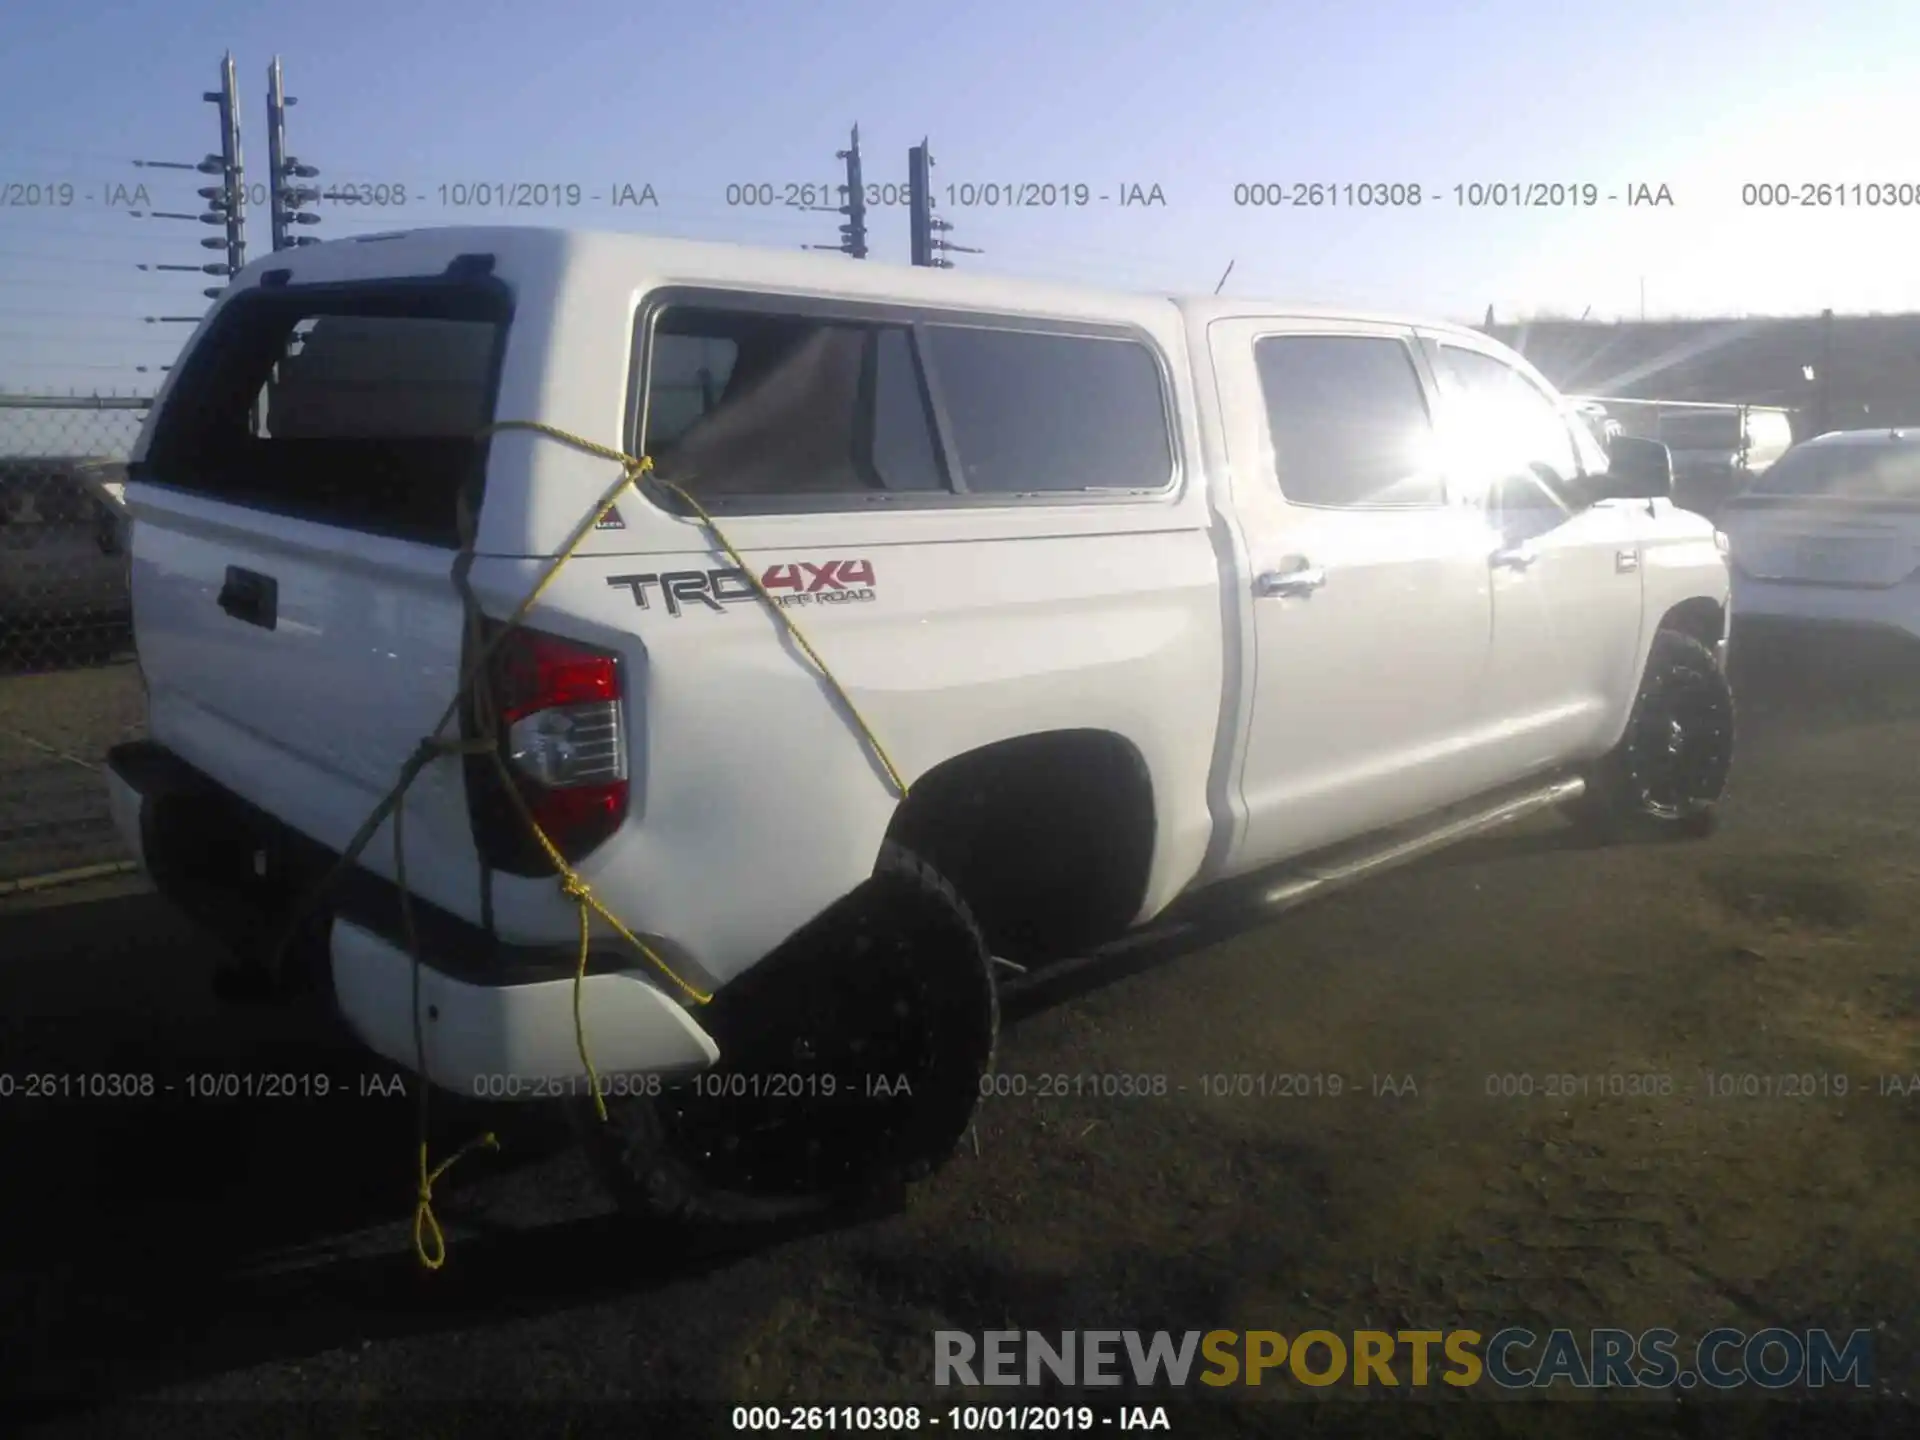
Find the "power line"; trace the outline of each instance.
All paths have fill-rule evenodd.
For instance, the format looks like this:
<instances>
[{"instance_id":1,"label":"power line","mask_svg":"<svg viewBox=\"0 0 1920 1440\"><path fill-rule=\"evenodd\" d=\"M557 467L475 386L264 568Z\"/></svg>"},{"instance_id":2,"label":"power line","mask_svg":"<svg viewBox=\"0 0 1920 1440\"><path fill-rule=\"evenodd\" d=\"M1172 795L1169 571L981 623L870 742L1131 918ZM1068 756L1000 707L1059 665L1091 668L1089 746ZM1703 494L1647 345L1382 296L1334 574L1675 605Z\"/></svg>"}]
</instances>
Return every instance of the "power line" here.
<instances>
[{"instance_id":1,"label":"power line","mask_svg":"<svg viewBox=\"0 0 1920 1440\"><path fill-rule=\"evenodd\" d=\"M143 297L151 301L153 293L150 287L120 286L101 285L88 282L85 286L87 295L122 295ZM47 291L51 282L45 279L13 280L0 278L0 289L29 289L39 292Z\"/></svg>"},{"instance_id":2,"label":"power line","mask_svg":"<svg viewBox=\"0 0 1920 1440\"><path fill-rule=\"evenodd\" d=\"M134 345L148 345L178 341L171 336L144 332L123 337L92 335L66 335L44 331L9 328L0 330L0 338L31 342L36 344L75 345L96 348L104 346L121 349Z\"/></svg>"},{"instance_id":3,"label":"power line","mask_svg":"<svg viewBox=\"0 0 1920 1440\"><path fill-rule=\"evenodd\" d=\"M168 366L149 366L76 362L63 362L56 362L48 368L55 373L73 371L86 371L92 373L112 372L121 373L131 372L156 374L172 367ZM32 388L28 385L17 384L4 387L14 390Z\"/></svg>"},{"instance_id":4,"label":"power line","mask_svg":"<svg viewBox=\"0 0 1920 1440\"><path fill-rule=\"evenodd\" d=\"M138 161L126 154L110 155L100 152L69 150L53 150L0 144L0 156L29 156L55 158L65 160L74 159L126 165L139 165Z\"/></svg>"},{"instance_id":5,"label":"power line","mask_svg":"<svg viewBox=\"0 0 1920 1440\"><path fill-rule=\"evenodd\" d=\"M10 259L41 263L103 266L121 270L142 269L150 268L139 263L111 257L64 254L60 255L46 255L35 253L0 250L0 259Z\"/></svg>"},{"instance_id":6,"label":"power line","mask_svg":"<svg viewBox=\"0 0 1920 1440\"><path fill-rule=\"evenodd\" d=\"M49 318L71 323L81 322L142 323L144 317L139 315L122 315L95 313L65 309L55 310L0 307L0 316L20 318Z\"/></svg>"}]
</instances>

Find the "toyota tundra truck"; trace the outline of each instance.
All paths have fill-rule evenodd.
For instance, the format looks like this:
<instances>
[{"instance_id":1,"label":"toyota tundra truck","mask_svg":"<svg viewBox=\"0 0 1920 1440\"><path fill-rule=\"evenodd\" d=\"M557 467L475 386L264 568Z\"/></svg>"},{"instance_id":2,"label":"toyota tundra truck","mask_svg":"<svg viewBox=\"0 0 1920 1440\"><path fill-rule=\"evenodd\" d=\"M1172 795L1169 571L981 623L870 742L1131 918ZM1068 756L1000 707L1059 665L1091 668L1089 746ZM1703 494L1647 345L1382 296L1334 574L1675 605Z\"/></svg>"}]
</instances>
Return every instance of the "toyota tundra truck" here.
<instances>
[{"instance_id":1,"label":"toyota tundra truck","mask_svg":"<svg viewBox=\"0 0 1920 1440\"><path fill-rule=\"evenodd\" d=\"M1624 436L1607 443L1517 354L1460 325L1222 298L1157 298L715 244L529 228L443 228L354 237L273 254L246 267L200 325L157 398L130 465L131 595L148 737L110 755L112 813L158 888L216 933L239 964L312 979L366 1048L445 1090L512 1103L596 1084L608 1104L594 1152L624 1199L655 1211L795 1206L938 1166L965 1134L994 1058L1001 975L1094 951L1187 901L1241 886L1292 894L1538 807L1555 806L1598 838L1704 834L1726 785L1733 745L1725 542L1705 519L1674 507L1666 449Z\"/></svg>"}]
</instances>

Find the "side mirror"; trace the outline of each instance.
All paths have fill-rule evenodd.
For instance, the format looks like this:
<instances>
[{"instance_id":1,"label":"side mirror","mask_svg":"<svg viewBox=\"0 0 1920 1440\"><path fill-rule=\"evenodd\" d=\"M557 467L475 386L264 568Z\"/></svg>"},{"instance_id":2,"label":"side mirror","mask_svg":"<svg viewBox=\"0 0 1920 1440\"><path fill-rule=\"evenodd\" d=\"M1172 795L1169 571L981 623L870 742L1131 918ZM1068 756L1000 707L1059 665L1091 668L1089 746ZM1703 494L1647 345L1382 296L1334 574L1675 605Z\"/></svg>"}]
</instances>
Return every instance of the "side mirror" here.
<instances>
[{"instance_id":1,"label":"side mirror","mask_svg":"<svg viewBox=\"0 0 1920 1440\"><path fill-rule=\"evenodd\" d=\"M1607 473L1597 479L1597 499L1648 499L1673 497L1674 481L1671 453L1666 445L1660 442L1622 434L1611 437L1608 445L1609 467Z\"/></svg>"}]
</instances>

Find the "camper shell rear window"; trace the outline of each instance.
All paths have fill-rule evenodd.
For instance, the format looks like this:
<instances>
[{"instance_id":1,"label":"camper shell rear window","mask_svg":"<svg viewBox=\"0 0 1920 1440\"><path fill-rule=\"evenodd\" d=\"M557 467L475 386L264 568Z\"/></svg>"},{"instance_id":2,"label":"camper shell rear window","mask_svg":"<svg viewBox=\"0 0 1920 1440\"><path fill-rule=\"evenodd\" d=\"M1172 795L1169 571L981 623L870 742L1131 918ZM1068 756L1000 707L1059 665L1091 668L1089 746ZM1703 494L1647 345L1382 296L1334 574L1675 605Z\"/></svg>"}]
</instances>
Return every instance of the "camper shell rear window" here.
<instances>
[{"instance_id":1,"label":"camper shell rear window","mask_svg":"<svg viewBox=\"0 0 1920 1440\"><path fill-rule=\"evenodd\" d=\"M458 507L464 489L477 510L487 447L477 433L493 419L501 358L511 316L509 295L498 282L462 280L255 289L233 298L185 360L136 478L231 503L353 530L452 548L459 543Z\"/></svg>"}]
</instances>

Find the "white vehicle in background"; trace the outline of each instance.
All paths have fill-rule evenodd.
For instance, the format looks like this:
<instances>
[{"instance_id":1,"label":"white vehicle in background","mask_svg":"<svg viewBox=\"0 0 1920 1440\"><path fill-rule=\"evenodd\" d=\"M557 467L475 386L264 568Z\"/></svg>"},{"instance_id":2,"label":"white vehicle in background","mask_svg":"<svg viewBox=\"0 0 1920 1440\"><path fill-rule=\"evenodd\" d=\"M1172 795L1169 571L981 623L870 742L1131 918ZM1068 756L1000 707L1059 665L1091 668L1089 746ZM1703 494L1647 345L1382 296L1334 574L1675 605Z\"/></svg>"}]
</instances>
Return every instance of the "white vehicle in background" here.
<instances>
[{"instance_id":1,"label":"white vehicle in background","mask_svg":"<svg viewBox=\"0 0 1920 1440\"><path fill-rule=\"evenodd\" d=\"M1719 521L1730 545L1735 615L1741 620L1896 631L1920 640L1920 431L1893 428L1831 432L1796 445L1729 506Z\"/></svg>"},{"instance_id":2,"label":"white vehicle in background","mask_svg":"<svg viewBox=\"0 0 1920 1440\"><path fill-rule=\"evenodd\" d=\"M160 887L250 957L343 855L354 861L303 935L343 1017L371 1050L466 1096L566 1096L593 1072L622 1081L597 1153L619 1192L655 1212L791 1206L940 1163L964 1134L995 1049L996 967L1080 955L1216 885L1329 884L1544 805L1565 804L1602 836L1702 834L1733 757L1731 697L1722 668L1729 576L1709 523L1674 507L1664 447L1622 438L1609 454L1531 366L1476 331L1407 318L1208 298L1177 301L730 246L527 229L448 229L354 238L271 255L235 276L158 395L131 469L133 602L150 737L110 755L113 814ZM634 937L596 921L584 958L577 876ZM422 745L471 672L452 752ZM606 451L648 456L654 469L624 490ZM608 449L523 431L486 432L492 421L541 422Z\"/></svg>"}]
</instances>

